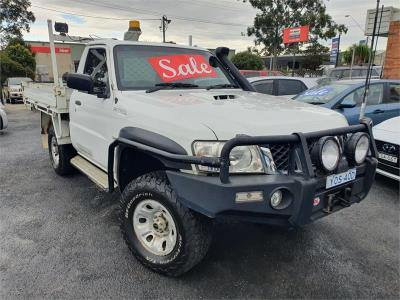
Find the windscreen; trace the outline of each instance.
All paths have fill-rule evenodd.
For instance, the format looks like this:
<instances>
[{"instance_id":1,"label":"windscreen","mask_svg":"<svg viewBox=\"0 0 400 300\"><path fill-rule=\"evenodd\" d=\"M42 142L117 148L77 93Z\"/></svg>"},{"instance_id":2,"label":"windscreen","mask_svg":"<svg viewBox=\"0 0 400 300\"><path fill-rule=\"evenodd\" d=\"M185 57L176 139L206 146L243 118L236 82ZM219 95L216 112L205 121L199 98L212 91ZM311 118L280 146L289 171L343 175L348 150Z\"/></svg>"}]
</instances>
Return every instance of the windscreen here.
<instances>
[{"instance_id":1,"label":"windscreen","mask_svg":"<svg viewBox=\"0 0 400 300\"><path fill-rule=\"evenodd\" d=\"M343 84L332 84L329 85L317 87L307 90L301 94L293 98L298 101L315 104L323 104L327 103L332 100L337 96L347 89L351 87L351 85Z\"/></svg>"},{"instance_id":2,"label":"windscreen","mask_svg":"<svg viewBox=\"0 0 400 300\"><path fill-rule=\"evenodd\" d=\"M212 85L227 84L234 84L232 80L220 66L217 60L211 66L210 61L211 53L203 50L190 49L170 47L130 45L119 45L114 48L114 57L118 86L120 90L139 90L153 88L156 84L165 83L185 83L197 85L197 88L204 88Z\"/></svg>"}]
</instances>

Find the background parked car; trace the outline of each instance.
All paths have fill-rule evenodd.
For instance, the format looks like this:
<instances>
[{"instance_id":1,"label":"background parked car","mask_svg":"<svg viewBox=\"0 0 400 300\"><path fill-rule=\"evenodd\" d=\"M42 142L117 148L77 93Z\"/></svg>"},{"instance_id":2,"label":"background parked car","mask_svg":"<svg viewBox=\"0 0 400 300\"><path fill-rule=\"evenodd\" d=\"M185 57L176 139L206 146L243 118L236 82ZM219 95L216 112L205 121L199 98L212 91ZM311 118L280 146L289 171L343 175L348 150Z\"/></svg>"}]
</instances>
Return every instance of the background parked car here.
<instances>
[{"instance_id":1,"label":"background parked car","mask_svg":"<svg viewBox=\"0 0 400 300\"><path fill-rule=\"evenodd\" d=\"M272 95L278 96L287 95L293 96L298 94L317 85L317 78L290 77L282 76L265 76L263 77L258 77L248 78L248 81L253 85L257 92Z\"/></svg>"},{"instance_id":2,"label":"background parked car","mask_svg":"<svg viewBox=\"0 0 400 300\"><path fill-rule=\"evenodd\" d=\"M344 66L342 67L338 67L326 70L326 76L318 80L318 85L324 85L329 84L337 80L346 79L357 79L366 78L367 74L368 68L367 66L353 66L352 68L349 66ZM376 79L380 79L382 72L382 66L373 66L371 70L371 78Z\"/></svg>"},{"instance_id":3,"label":"background parked car","mask_svg":"<svg viewBox=\"0 0 400 300\"><path fill-rule=\"evenodd\" d=\"M21 83L23 82L32 81L32 79L27 77L11 77L7 79L3 85L3 99L5 99L7 103L11 103L13 104L17 102L18 101L22 102L23 100L23 96Z\"/></svg>"},{"instance_id":4,"label":"background parked car","mask_svg":"<svg viewBox=\"0 0 400 300\"><path fill-rule=\"evenodd\" d=\"M0 130L6 129L8 125L8 119L6 113L4 109L4 107L0 102Z\"/></svg>"},{"instance_id":5,"label":"background parked car","mask_svg":"<svg viewBox=\"0 0 400 300\"><path fill-rule=\"evenodd\" d=\"M373 128L373 131L378 151L378 166L377 173L381 174L390 178L400 181L400 117L397 117L390 119L383 122Z\"/></svg>"},{"instance_id":6,"label":"background parked car","mask_svg":"<svg viewBox=\"0 0 400 300\"><path fill-rule=\"evenodd\" d=\"M285 75L283 73L279 71L265 70L239 70L241 74L245 76L247 78L263 76L281 76Z\"/></svg>"},{"instance_id":7,"label":"background parked car","mask_svg":"<svg viewBox=\"0 0 400 300\"><path fill-rule=\"evenodd\" d=\"M351 125L359 123L359 116L364 90L365 80L343 80L324 86L318 86L302 93L294 98L295 100L323 106L337 111L343 114ZM376 125L386 120L400 115L400 80L371 80L369 95L367 99L366 116L372 119L375 125Z\"/></svg>"}]
</instances>

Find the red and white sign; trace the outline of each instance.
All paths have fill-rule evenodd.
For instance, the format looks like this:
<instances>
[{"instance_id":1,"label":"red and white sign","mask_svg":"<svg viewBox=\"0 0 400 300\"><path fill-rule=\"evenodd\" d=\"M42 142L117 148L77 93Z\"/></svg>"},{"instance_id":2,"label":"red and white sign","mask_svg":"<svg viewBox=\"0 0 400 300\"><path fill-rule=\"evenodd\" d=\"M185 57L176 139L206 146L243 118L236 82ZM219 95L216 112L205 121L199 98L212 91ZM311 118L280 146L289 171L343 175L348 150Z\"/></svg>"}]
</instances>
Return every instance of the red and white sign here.
<instances>
[{"instance_id":1,"label":"red and white sign","mask_svg":"<svg viewBox=\"0 0 400 300\"><path fill-rule=\"evenodd\" d=\"M216 77L218 76L215 70L213 69L202 55L182 54L176 54L178 55L160 56L147 58L149 62L160 77L164 82L168 82L187 79L191 78L206 77Z\"/></svg>"},{"instance_id":2,"label":"red and white sign","mask_svg":"<svg viewBox=\"0 0 400 300\"><path fill-rule=\"evenodd\" d=\"M304 26L289 28L285 28L283 31L283 43L286 44L302 42L306 42L308 41L309 27L308 25Z\"/></svg>"},{"instance_id":3,"label":"red and white sign","mask_svg":"<svg viewBox=\"0 0 400 300\"><path fill-rule=\"evenodd\" d=\"M50 53L50 47L40 46L31 46L31 51L34 53ZM65 54L67 54L71 53L71 48L63 47L56 47L55 50L56 53Z\"/></svg>"}]
</instances>

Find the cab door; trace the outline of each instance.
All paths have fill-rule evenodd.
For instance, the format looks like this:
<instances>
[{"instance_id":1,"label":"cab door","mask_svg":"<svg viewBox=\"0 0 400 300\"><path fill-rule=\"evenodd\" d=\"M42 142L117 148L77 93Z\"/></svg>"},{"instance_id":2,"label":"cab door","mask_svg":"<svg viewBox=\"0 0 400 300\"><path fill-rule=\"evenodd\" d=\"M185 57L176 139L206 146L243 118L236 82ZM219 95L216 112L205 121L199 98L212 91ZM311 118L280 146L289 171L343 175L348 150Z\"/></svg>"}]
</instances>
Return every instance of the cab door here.
<instances>
[{"instance_id":1,"label":"cab door","mask_svg":"<svg viewBox=\"0 0 400 300\"><path fill-rule=\"evenodd\" d=\"M80 155L91 161L103 169L107 169L107 161L108 147L112 141L110 124L112 119L113 105L112 90L110 87L109 68L110 69L108 52L105 47L94 46L86 49L86 60L79 65L78 73L90 75L94 83L94 93L90 94L78 91L74 91L70 102L70 122L71 138L73 145Z\"/></svg>"}]
</instances>

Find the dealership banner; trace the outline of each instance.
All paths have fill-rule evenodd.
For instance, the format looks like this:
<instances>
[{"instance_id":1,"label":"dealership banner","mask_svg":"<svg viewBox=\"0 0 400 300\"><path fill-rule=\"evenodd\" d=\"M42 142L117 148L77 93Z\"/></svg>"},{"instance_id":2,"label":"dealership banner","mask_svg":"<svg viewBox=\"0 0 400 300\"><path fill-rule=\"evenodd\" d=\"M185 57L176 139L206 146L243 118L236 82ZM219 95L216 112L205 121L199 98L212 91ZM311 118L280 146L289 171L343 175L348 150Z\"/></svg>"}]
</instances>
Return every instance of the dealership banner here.
<instances>
[{"instance_id":1,"label":"dealership banner","mask_svg":"<svg viewBox=\"0 0 400 300\"><path fill-rule=\"evenodd\" d=\"M332 41L330 56L330 61L332 64L336 64L337 63L337 59L340 45L340 37L336 37L338 38L333 38Z\"/></svg>"},{"instance_id":2,"label":"dealership banner","mask_svg":"<svg viewBox=\"0 0 400 300\"><path fill-rule=\"evenodd\" d=\"M308 40L309 30L309 26L307 25L305 26L304 26L288 28L283 29L283 43L286 44L303 42L307 42Z\"/></svg>"},{"instance_id":3,"label":"dealership banner","mask_svg":"<svg viewBox=\"0 0 400 300\"><path fill-rule=\"evenodd\" d=\"M31 46L31 51L34 53L50 53L50 47L42 46ZM70 54L71 52L71 48L63 47L56 47L55 50L56 53L65 54Z\"/></svg>"}]
</instances>

